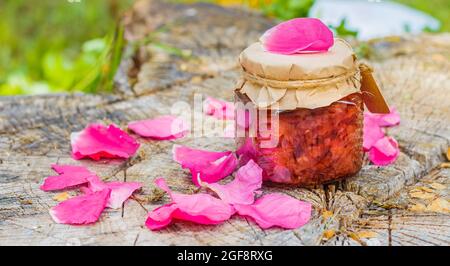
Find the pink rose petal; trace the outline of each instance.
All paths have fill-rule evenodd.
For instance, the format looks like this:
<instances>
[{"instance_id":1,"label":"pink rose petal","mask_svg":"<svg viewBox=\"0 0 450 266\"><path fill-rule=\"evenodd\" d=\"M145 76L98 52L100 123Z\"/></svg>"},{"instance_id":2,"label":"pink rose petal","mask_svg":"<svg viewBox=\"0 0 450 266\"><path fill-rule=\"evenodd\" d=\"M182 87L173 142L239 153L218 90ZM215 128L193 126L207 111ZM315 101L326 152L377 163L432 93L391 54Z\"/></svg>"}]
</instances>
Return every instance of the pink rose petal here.
<instances>
[{"instance_id":1,"label":"pink rose petal","mask_svg":"<svg viewBox=\"0 0 450 266\"><path fill-rule=\"evenodd\" d=\"M314 18L296 18L281 23L270 29L264 33L260 40L267 51L280 54L310 53L311 52L327 52L334 43L333 33L327 26L318 19Z\"/></svg>"},{"instance_id":2,"label":"pink rose petal","mask_svg":"<svg viewBox=\"0 0 450 266\"><path fill-rule=\"evenodd\" d=\"M377 165L384 166L393 163L397 158L399 154L399 150L398 143L393 138L389 137L383 137L375 143L373 147L369 150L369 154L368 154L370 161Z\"/></svg>"},{"instance_id":3,"label":"pink rose petal","mask_svg":"<svg viewBox=\"0 0 450 266\"><path fill-rule=\"evenodd\" d=\"M183 168L192 168L196 166L200 163L202 163L206 165L210 162L218 160L223 157L228 155L231 153L230 151L220 152L209 151L191 148L186 146L178 145L174 145L172 150L173 154L173 159L177 162L181 164Z\"/></svg>"},{"instance_id":4,"label":"pink rose petal","mask_svg":"<svg viewBox=\"0 0 450 266\"><path fill-rule=\"evenodd\" d=\"M239 215L246 216L252 218L261 228L266 229L275 226L289 229L293 229L301 227L309 221L311 214L311 204L307 202L304 202L283 194L274 193L266 195L260 198L252 205L242 205L238 204L234 205L236 210Z\"/></svg>"},{"instance_id":5,"label":"pink rose petal","mask_svg":"<svg viewBox=\"0 0 450 266\"><path fill-rule=\"evenodd\" d=\"M237 171L235 179L229 183L225 185L221 185L217 183L205 184L205 186L209 188L215 192L224 202L231 204L243 204L248 205L254 203L255 193L256 191L261 188L262 182L262 169L251 159L246 165L242 167Z\"/></svg>"},{"instance_id":6,"label":"pink rose petal","mask_svg":"<svg viewBox=\"0 0 450 266\"><path fill-rule=\"evenodd\" d=\"M204 105L203 109L205 114L212 116L219 119L228 120L233 120L235 116L235 112L234 103L221 100L210 97L207 97L204 103Z\"/></svg>"},{"instance_id":7,"label":"pink rose petal","mask_svg":"<svg viewBox=\"0 0 450 266\"><path fill-rule=\"evenodd\" d=\"M87 178L91 176L95 176L95 174L91 172L86 168L82 166L61 165L53 164L52 167L59 175L57 176L50 176L45 179L43 185L39 188L44 191L60 190L81 185L87 183Z\"/></svg>"},{"instance_id":8,"label":"pink rose petal","mask_svg":"<svg viewBox=\"0 0 450 266\"><path fill-rule=\"evenodd\" d=\"M239 159L239 165L245 165L250 160L256 160L257 155L257 151L254 146L252 139L253 138L246 138L245 142L236 150L236 154L238 155Z\"/></svg>"},{"instance_id":9,"label":"pink rose petal","mask_svg":"<svg viewBox=\"0 0 450 266\"><path fill-rule=\"evenodd\" d=\"M399 152L398 144L393 138L385 136L382 127L394 126L400 124L400 118L399 114L395 108L392 108L390 114L376 114L368 112L364 112L364 131L363 146L364 150L369 152L368 156L371 162L377 165L387 165L393 163L397 159Z\"/></svg>"},{"instance_id":10,"label":"pink rose petal","mask_svg":"<svg viewBox=\"0 0 450 266\"><path fill-rule=\"evenodd\" d=\"M86 157L88 157L94 160L98 160L102 158L128 158L134 155L139 147L139 144L130 136L119 128L114 125L105 126L100 124L91 124L82 131L73 133L71 134L72 154L73 158L77 160Z\"/></svg>"},{"instance_id":11,"label":"pink rose petal","mask_svg":"<svg viewBox=\"0 0 450 266\"><path fill-rule=\"evenodd\" d=\"M186 195L172 192L167 186L163 178L158 178L155 182L159 187L167 192L171 197L173 202L157 208L148 214L146 225L150 230L158 230L163 228L170 224L173 219L189 221L196 223L209 225L214 224L218 224L229 219L235 212L234 208L230 205L208 194L198 193L200 194Z\"/></svg>"},{"instance_id":12,"label":"pink rose petal","mask_svg":"<svg viewBox=\"0 0 450 266\"><path fill-rule=\"evenodd\" d=\"M111 182L104 182L97 176L92 176L88 178L89 183L88 187L83 191L91 193L101 191L105 189L110 189L111 193L106 206L110 208L117 209L122 207L122 205L134 192L142 187L142 184L138 182L121 182L117 181Z\"/></svg>"},{"instance_id":13,"label":"pink rose petal","mask_svg":"<svg viewBox=\"0 0 450 266\"><path fill-rule=\"evenodd\" d=\"M106 205L108 199L110 195L111 191L110 189L105 189L100 191L71 198L58 204L58 205L50 209L50 214L54 221L58 223L78 225L79 224L88 224L96 222L99 218Z\"/></svg>"},{"instance_id":14,"label":"pink rose petal","mask_svg":"<svg viewBox=\"0 0 450 266\"><path fill-rule=\"evenodd\" d=\"M202 182L214 183L231 174L237 166L237 159L231 151L219 152L215 152L190 148L185 146L174 145L173 150L173 158L176 162L180 163L182 167L190 170L193 182L198 186L198 177Z\"/></svg>"},{"instance_id":15,"label":"pink rose petal","mask_svg":"<svg viewBox=\"0 0 450 266\"><path fill-rule=\"evenodd\" d=\"M363 133L363 147L365 151L368 151L377 141L385 136L385 135L383 131L379 125L372 119L365 116L364 118Z\"/></svg>"},{"instance_id":16,"label":"pink rose petal","mask_svg":"<svg viewBox=\"0 0 450 266\"><path fill-rule=\"evenodd\" d=\"M142 137L146 137L158 140L171 140L180 138L186 136L189 131L189 126L183 119L176 116L168 115L164 115L166 116L161 116L154 119L143 120L130 122L128 125L128 128Z\"/></svg>"},{"instance_id":17,"label":"pink rose petal","mask_svg":"<svg viewBox=\"0 0 450 266\"><path fill-rule=\"evenodd\" d=\"M177 209L177 205L174 203L170 203L159 207L148 213L148 216L146 221L145 224L150 230L158 230L162 229L166 227L172 222L173 218L173 214Z\"/></svg>"},{"instance_id":18,"label":"pink rose petal","mask_svg":"<svg viewBox=\"0 0 450 266\"><path fill-rule=\"evenodd\" d=\"M367 111L364 114L364 120L370 120L374 123L381 127L388 127L398 125L400 122L400 116L398 112L395 107L392 107L389 114L381 114L371 113Z\"/></svg>"}]
</instances>

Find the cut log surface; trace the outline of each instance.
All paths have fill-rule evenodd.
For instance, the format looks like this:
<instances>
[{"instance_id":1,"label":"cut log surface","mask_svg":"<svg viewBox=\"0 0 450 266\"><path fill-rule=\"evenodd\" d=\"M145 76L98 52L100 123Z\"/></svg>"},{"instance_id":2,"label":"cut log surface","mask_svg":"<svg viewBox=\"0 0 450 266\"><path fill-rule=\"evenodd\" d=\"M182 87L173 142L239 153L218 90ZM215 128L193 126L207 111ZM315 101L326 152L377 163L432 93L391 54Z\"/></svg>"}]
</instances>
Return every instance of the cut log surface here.
<instances>
[{"instance_id":1,"label":"cut log surface","mask_svg":"<svg viewBox=\"0 0 450 266\"><path fill-rule=\"evenodd\" d=\"M197 95L210 96L231 101L234 86L240 74L236 59L241 50L254 41L274 23L255 12L203 4L180 5L148 0L137 2L124 19L125 35L129 42L115 79L116 91L109 95L61 94L57 95L0 97L0 245L450 245L449 199L450 169L440 167L450 143L450 34L441 34L400 37L369 41L369 63L374 67L377 78L390 105L396 106L401 115L401 125L388 129L387 133L397 139L401 149L400 157L394 164L386 167L379 167L366 163L358 175L345 181L309 189L265 183L264 192L281 192L312 203L314 208L312 220L305 226L295 230L270 229L262 230L249 219L237 217L217 226L204 226L186 222L177 222L158 232L152 232L144 226L147 212L169 201L153 184L155 178L164 176L173 190L185 193L198 192L190 179L190 174L171 159L171 148L176 143L209 150L234 150L234 140L214 136L190 137L174 141L152 141L136 137L142 144L138 154L130 160L99 161L73 160L70 156L70 133L81 129L91 122L114 123L125 129L128 122L173 113L175 102L185 102L193 105ZM145 184L144 188L124 204L121 210L106 209L99 222L88 226L72 226L53 223L47 210L58 203L52 199L56 193L45 193L38 188L45 177L54 174L49 166L54 163L83 165L97 173L105 180L139 181ZM419 191L431 193L434 197L420 197ZM437 200L442 204L436 209ZM203 117L206 122L213 118Z\"/></svg>"}]
</instances>

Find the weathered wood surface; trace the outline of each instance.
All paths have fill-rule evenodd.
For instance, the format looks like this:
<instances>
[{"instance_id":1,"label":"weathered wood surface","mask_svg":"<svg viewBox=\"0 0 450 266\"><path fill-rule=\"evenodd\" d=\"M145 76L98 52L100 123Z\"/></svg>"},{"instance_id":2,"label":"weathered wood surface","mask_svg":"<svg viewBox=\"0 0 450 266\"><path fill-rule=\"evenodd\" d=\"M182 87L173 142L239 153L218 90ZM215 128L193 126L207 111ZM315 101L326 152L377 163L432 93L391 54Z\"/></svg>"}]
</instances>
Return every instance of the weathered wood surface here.
<instances>
[{"instance_id":1,"label":"weathered wood surface","mask_svg":"<svg viewBox=\"0 0 450 266\"><path fill-rule=\"evenodd\" d=\"M386 167L378 167L366 164L358 176L341 183L313 189L296 188L266 184L263 191L279 191L314 203L314 216L309 224L297 230L261 229L248 219L235 217L219 226L205 226L178 222L159 232L150 232L144 225L147 211L167 201L153 185L153 180L160 176L166 177L170 186L175 190L188 193L195 191L188 173L172 161L170 151L173 144L178 143L213 150L234 149L233 140L215 137L187 138L181 140L159 142L139 139L142 145L138 155L129 161L97 162L71 160L69 137L71 132L80 130L87 124L93 122L115 123L124 127L130 121L170 113L173 102L184 101L192 104L195 93L231 100L233 87L239 75L236 59L240 51L274 23L255 13L205 4L185 5L164 4L158 1L139 1L124 20L127 38L136 44L129 46L116 79L117 89L113 95L64 95L6 97L0 98L0 245L319 245L450 245L450 225L448 212L411 211L410 207L418 203L426 205L432 201L411 198L411 191L437 183L444 185L445 189L431 190L435 197L449 201L450 169L438 168L450 143L450 79L450 35L446 34L410 37L372 42L371 60L388 101L397 107L402 117L402 125L388 130L399 142L402 153L396 164ZM55 224L48 214L48 209L58 203L51 199L55 194L40 191L39 186L45 177L53 173L49 165L53 163L81 164L88 167L105 179L145 182L145 187L120 210L108 209L99 222L91 226L72 226ZM358 238L353 235L364 230L378 233L374 238ZM333 230L336 235L327 240L323 236L324 230ZM331 210L335 215L324 219L323 210Z\"/></svg>"}]
</instances>

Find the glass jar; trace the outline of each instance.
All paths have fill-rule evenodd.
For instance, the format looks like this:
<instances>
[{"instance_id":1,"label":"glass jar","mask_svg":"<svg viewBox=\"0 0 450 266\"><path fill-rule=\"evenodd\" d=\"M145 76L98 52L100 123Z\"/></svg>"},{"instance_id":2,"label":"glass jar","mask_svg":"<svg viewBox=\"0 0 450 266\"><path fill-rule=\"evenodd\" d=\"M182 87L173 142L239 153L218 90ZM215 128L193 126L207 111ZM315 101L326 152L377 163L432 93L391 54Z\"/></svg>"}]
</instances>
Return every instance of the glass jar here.
<instances>
[{"instance_id":1,"label":"glass jar","mask_svg":"<svg viewBox=\"0 0 450 266\"><path fill-rule=\"evenodd\" d=\"M252 124L259 128L271 128L271 112L266 109L265 114L268 118L261 122L259 118L262 112L248 112L253 114L250 119L251 123L247 128L237 125L237 128L241 128L245 135L237 138L238 153L241 164L245 164L249 159L253 159L263 170L264 179L276 182L304 185L317 185L343 178L356 174L361 168L363 160L362 135L363 119L363 104L361 94L355 92L328 106L312 109L300 108L290 111L278 112L278 130L273 132L276 136L270 136L278 142L271 147L264 147L260 144L267 140L267 136L263 136L258 132L252 136L251 132ZM237 94L235 98L237 103L248 103L249 99L245 95ZM266 123L263 127L259 123ZM239 114L242 109L237 111Z\"/></svg>"},{"instance_id":2,"label":"glass jar","mask_svg":"<svg viewBox=\"0 0 450 266\"><path fill-rule=\"evenodd\" d=\"M361 169L363 160L363 100L361 90L361 76L356 59L350 46L342 40L336 39L335 44L329 52L316 54L279 55L266 52L259 43L253 44L241 53L240 61L243 71L243 76L235 91L236 115L236 132L237 154L242 165L252 158L263 170L264 180L308 186L322 184L354 175Z\"/></svg>"}]
</instances>

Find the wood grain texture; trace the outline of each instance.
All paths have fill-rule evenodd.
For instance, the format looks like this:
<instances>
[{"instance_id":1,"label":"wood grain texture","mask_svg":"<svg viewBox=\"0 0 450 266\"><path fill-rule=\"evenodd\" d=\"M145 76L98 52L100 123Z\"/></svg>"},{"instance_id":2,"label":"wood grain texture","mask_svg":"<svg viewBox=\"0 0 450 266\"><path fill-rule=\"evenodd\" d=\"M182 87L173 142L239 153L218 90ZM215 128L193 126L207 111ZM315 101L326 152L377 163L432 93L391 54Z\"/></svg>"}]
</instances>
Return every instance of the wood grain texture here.
<instances>
[{"instance_id":1,"label":"wood grain texture","mask_svg":"<svg viewBox=\"0 0 450 266\"><path fill-rule=\"evenodd\" d=\"M450 143L450 81L449 76L450 34L414 36L382 40L369 43L373 52L370 59L388 102L398 108L402 118L401 125L387 131L399 141L402 153L395 164L385 167L377 167L366 163L358 175L346 181L309 189L270 184L265 184L264 193L277 191L311 202L314 207L313 217L309 224L297 230L261 229L248 219L236 217L218 226L204 226L183 222L178 222L159 232L150 232L144 225L147 211L169 201L153 184L153 180L160 176L166 177L171 189L185 193L194 193L198 190L193 186L188 172L183 170L171 158L171 146L176 143L211 150L234 150L234 141L214 136L157 142L138 138L142 145L137 155L128 161L75 161L70 158L70 133L82 129L86 124L94 122L115 123L124 128L129 121L170 113L175 102L193 103L196 93L232 101L232 90L239 75L236 59L240 51L259 37L273 22L255 13L206 4L178 5L146 0L138 2L124 19L126 37L130 41L115 80L117 90L111 95L58 95L7 97L0 98L0 245L347 245L448 245L450 234L447 213L410 211L412 205L418 203L409 193L412 189L436 182L448 188L435 194L448 201L450 170L438 168ZM99 222L91 226L72 226L55 224L48 214L48 209L57 203L51 199L55 193L44 193L38 189L45 177L53 173L49 165L53 163L83 164L106 180L144 181L145 187L125 204L121 210L107 210ZM368 239L358 239L353 236L362 230L376 232L378 236ZM333 230L336 235L329 239L323 237L324 230ZM333 217L324 218L322 214L324 210L332 211ZM197 113L206 122L210 119Z\"/></svg>"}]
</instances>

